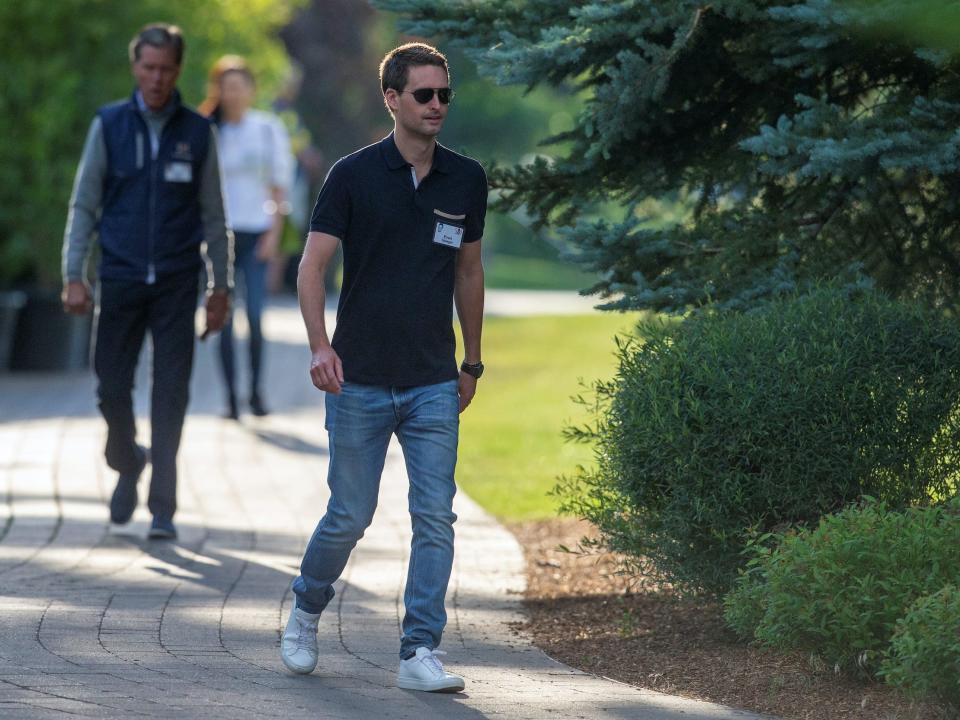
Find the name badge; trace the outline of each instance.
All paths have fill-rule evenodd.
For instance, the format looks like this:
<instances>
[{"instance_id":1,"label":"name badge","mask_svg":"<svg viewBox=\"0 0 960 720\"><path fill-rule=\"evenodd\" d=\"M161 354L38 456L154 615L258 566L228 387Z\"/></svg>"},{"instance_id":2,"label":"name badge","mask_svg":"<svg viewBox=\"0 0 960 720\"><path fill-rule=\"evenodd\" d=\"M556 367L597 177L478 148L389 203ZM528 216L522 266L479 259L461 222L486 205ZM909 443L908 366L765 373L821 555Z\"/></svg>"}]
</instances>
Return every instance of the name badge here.
<instances>
[{"instance_id":1,"label":"name badge","mask_svg":"<svg viewBox=\"0 0 960 720\"><path fill-rule=\"evenodd\" d=\"M173 161L167 163L164 170L164 177L165 181L170 182L187 183L192 182L192 165L188 162L183 162Z\"/></svg>"},{"instance_id":2,"label":"name badge","mask_svg":"<svg viewBox=\"0 0 960 720\"><path fill-rule=\"evenodd\" d=\"M460 226L440 221L437 221L433 238L433 242L438 244L457 249L461 247L463 238L464 228Z\"/></svg>"}]
</instances>

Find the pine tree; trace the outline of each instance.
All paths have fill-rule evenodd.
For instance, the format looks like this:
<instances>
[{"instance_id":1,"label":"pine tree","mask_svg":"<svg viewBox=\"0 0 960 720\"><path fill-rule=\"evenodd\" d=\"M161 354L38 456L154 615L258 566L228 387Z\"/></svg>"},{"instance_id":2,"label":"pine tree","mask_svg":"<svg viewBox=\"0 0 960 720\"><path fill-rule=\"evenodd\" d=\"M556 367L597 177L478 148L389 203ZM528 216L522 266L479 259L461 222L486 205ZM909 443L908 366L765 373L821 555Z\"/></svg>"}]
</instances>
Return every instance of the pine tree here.
<instances>
[{"instance_id":1,"label":"pine tree","mask_svg":"<svg viewBox=\"0 0 960 720\"><path fill-rule=\"evenodd\" d=\"M608 299L608 308L649 308L678 312L711 300L730 308L744 308L824 278L841 278L850 283L872 282L894 294L949 307L960 299L960 61L942 48L957 39L958 2L875 0L379 0L379 6L405 14L407 31L465 47L484 73L507 85L571 84L588 94L572 131L547 140L564 142L560 156L493 172L491 180L505 209L525 208L539 224L557 228L570 239L576 258L603 278L590 290ZM688 210L680 222L665 226L647 213L652 201L682 202ZM621 209L618 218L597 217L596 207L611 201Z\"/></svg>"}]
</instances>

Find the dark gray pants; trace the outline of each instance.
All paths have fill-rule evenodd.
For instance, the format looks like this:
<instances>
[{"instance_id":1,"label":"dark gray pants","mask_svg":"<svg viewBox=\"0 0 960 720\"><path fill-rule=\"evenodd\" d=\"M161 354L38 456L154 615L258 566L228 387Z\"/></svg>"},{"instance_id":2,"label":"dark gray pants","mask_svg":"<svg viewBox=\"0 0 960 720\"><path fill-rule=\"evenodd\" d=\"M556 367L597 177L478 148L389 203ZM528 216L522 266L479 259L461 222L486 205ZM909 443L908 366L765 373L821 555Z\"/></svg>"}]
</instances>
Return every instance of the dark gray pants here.
<instances>
[{"instance_id":1,"label":"dark gray pants","mask_svg":"<svg viewBox=\"0 0 960 720\"><path fill-rule=\"evenodd\" d=\"M150 286L144 282L106 279L101 281L94 362L98 383L99 406L108 428L105 456L109 466L121 474L135 472L142 460L137 445L132 396L135 372L146 332L150 331L153 347L151 403L151 439L152 475L147 506L153 515L170 520L176 511L177 457L188 400L194 349L194 320L198 291L198 277L195 272L164 279Z\"/></svg>"}]
</instances>

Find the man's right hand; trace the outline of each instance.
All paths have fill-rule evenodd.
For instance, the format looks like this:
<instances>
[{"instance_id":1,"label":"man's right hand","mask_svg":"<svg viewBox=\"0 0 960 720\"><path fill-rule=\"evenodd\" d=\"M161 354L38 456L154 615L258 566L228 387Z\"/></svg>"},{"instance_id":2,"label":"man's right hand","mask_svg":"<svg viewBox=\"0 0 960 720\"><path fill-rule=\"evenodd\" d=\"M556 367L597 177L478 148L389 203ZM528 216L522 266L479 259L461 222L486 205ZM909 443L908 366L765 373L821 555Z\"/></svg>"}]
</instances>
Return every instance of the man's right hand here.
<instances>
[{"instance_id":1,"label":"man's right hand","mask_svg":"<svg viewBox=\"0 0 960 720\"><path fill-rule=\"evenodd\" d=\"M75 315L84 315L90 312L92 308L92 295L90 289L84 281L68 281L64 286L61 297L65 312Z\"/></svg>"},{"instance_id":2,"label":"man's right hand","mask_svg":"<svg viewBox=\"0 0 960 720\"><path fill-rule=\"evenodd\" d=\"M318 389L338 395L341 391L341 385L344 381L343 370L341 360L332 347L324 347L314 352L311 360L310 371L311 380Z\"/></svg>"}]
</instances>

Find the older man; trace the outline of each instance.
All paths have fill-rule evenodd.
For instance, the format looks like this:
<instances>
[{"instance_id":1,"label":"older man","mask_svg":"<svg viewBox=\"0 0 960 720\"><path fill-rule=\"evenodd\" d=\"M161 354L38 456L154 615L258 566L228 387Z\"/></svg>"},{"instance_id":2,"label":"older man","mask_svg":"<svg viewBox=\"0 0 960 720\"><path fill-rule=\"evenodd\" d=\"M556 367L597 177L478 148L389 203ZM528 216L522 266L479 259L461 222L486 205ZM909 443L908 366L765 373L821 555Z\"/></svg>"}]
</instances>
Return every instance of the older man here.
<instances>
[{"instance_id":1,"label":"older man","mask_svg":"<svg viewBox=\"0 0 960 720\"><path fill-rule=\"evenodd\" d=\"M92 298L84 270L94 232L98 232L101 255L99 267L99 301L94 360L100 409L107 423L106 461L119 475L110 503L110 521L122 525L130 521L138 502L137 483L149 459L153 466L147 507L153 515L149 538L175 539L177 457L187 405L194 346L194 320L201 268L205 259L209 267L206 306L207 332L222 328L228 311L232 269L232 239L225 225L216 143L208 120L182 105L176 87L185 45L179 28L155 23L144 28L129 44L130 60L137 87L130 98L101 108L90 126L71 198L63 249L64 307L69 313L82 314L91 310ZM151 419L150 450L137 444L131 392L139 355L148 330L153 344Z\"/></svg>"}]
</instances>

